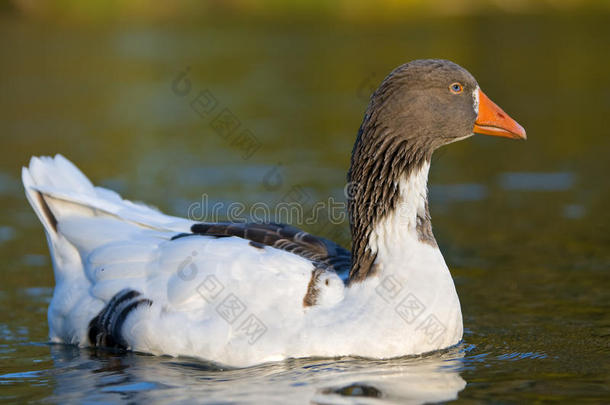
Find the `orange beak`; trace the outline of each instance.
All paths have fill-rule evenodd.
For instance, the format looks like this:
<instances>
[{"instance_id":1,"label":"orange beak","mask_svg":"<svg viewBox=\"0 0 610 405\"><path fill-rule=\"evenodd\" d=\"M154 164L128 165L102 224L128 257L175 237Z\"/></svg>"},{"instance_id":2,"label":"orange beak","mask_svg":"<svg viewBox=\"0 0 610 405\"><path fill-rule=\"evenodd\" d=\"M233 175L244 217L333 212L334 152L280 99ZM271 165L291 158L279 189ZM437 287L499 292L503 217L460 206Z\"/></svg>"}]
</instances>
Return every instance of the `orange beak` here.
<instances>
[{"instance_id":1,"label":"orange beak","mask_svg":"<svg viewBox=\"0 0 610 405\"><path fill-rule=\"evenodd\" d=\"M481 134L506 137L516 139L526 139L526 133L524 128L514 120L492 101L479 89L479 112L474 127L473 132Z\"/></svg>"}]
</instances>

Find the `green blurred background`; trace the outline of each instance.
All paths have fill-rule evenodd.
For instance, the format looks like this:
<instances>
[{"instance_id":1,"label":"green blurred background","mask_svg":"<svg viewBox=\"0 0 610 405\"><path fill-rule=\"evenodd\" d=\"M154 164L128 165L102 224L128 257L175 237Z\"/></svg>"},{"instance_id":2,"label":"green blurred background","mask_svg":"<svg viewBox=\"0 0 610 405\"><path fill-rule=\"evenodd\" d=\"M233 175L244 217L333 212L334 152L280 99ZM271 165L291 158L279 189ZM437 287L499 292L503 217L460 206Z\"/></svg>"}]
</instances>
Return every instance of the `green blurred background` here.
<instances>
[{"instance_id":1,"label":"green blurred background","mask_svg":"<svg viewBox=\"0 0 610 405\"><path fill-rule=\"evenodd\" d=\"M70 0L43 1L25 0L11 0L5 5L5 9L14 9L29 16L56 21L85 22L130 21L134 19L143 22L178 21L199 21L202 17L225 18L229 14L237 14L253 18L267 17L295 19L312 18L316 19L327 18L374 23L381 21L403 21L407 18L424 17L469 16L487 14L537 14L609 11L610 6L607 1L593 0L463 0L456 1L446 0L381 0L377 1L357 0L297 0L289 1L267 0L214 0L210 1L182 0L161 3L148 0L113 0L109 1L95 0L88 1Z\"/></svg>"},{"instance_id":2,"label":"green blurred background","mask_svg":"<svg viewBox=\"0 0 610 405\"><path fill-rule=\"evenodd\" d=\"M607 395L609 354L610 193L608 185L610 140L607 117L610 112L610 2L562 0L466 1L216 1L16 1L0 3L0 244L2 282L0 300L4 309L0 319L0 380L6 387L6 398L62 399L53 385L57 366L46 345L46 308L54 283L43 230L23 197L19 169L34 155L62 153L79 166L94 182L116 190L125 197L154 204L166 212L184 217L205 192L212 202L273 203L298 194L312 204L332 196L341 200L353 142L370 94L391 69L411 59L435 57L453 60L473 73L484 92L527 129L528 141L519 142L480 136L440 149L434 157L430 177L430 201L435 234L454 276L465 316L466 344L472 344L460 374L469 384L459 398L599 400ZM211 120L226 107L261 145L250 157L214 131ZM300 226L349 245L348 225L321 223ZM219 102L215 113L201 118L189 105L198 92L206 90ZM193 90L184 98L171 90L174 79L187 68Z\"/></svg>"}]
</instances>

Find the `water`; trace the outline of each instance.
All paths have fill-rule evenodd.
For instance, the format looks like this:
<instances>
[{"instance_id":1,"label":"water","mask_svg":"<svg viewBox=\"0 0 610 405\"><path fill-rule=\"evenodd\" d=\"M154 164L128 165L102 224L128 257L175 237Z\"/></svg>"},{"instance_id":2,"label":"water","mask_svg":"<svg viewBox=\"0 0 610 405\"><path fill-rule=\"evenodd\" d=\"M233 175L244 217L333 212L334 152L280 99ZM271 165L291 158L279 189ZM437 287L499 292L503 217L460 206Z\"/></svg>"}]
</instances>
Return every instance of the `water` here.
<instances>
[{"instance_id":1,"label":"water","mask_svg":"<svg viewBox=\"0 0 610 405\"><path fill-rule=\"evenodd\" d=\"M395 403L457 400L608 402L610 398L610 275L610 190L608 186L610 135L604 121L610 107L607 42L610 32L608 14L428 19L383 25L269 21L258 23L246 20L184 25L85 27L31 23L5 16L0 20L0 114L2 145L0 164L0 243L2 282L0 293L0 398L8 402L38 401L49 402L137 401L327 403ZM481 136L440 149L432 160L430 201L435 234L453 273L464 313L465 337L459 346L423 357L378 361L359 359L298 359L232 371L194 360L88 350L47 343L46 309L52 293L53 280L43 231L22 194L18 170L33 155L61 152L80 166L95 182L117 190L126 197L154 204L166 212L184 216L206 197L209 204L276 202L297 195L309 204L333 196L341 199L352 144L370 91L392 67L410 59L436 56L452 59L471 70L486 93L529 131L527 143ZM254 151L223 137L213 129L213 118L226 107L257 142ZM306 229L348 244L347 225L301 225ZM202 92L216 103L215 114L198 113L190 103ZM173 79L187 68L191 87L186 96L172 89Z\"/></svg>"}]
</instances>

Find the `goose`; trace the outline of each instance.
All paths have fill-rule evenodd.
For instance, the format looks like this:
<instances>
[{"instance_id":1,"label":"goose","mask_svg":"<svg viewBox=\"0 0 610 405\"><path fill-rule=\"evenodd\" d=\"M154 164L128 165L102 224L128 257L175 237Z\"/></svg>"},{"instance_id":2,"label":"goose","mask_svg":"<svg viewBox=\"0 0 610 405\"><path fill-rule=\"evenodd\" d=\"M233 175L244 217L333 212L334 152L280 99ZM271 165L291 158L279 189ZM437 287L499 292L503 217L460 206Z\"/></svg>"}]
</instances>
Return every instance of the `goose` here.
<instances>
[{"instance_id":1,"label":"goose","mask_svg":"<svg viewBox=\"0 0 610 405\"><path fill-rule=\"evenodd\" d=\"M438 147L479 134L525 139L526 131L483 93L473 76L461 66L446 60L415 60L395 68L372 94L356 139L347 178L350 189L347 205L352 241L351 252L334 242L282 223L203 223L164 214L144 204L127 201L109 189L94 186L78 168L63 156L33 158L21 173L27 199L44 227L54 270L55 288L48 310L49 341L110 350L128 350L156 355L187 356L228 366L241 367L290 358L352 356L381 359L426 353L454 346L463 339L463 323L459 299L451 275L433 235L427 199L427 180L432 154Z\"/></svg>"}]
</instances>

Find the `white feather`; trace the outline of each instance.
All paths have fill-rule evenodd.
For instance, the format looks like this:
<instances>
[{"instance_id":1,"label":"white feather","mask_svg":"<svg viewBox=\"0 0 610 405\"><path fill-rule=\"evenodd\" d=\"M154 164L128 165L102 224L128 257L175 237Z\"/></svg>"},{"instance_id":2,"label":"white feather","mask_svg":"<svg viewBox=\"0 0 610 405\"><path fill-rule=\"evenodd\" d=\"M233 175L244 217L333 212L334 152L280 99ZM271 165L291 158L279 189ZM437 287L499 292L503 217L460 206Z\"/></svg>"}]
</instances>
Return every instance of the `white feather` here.
<instances>
[{"instance_id":1,"label":"white feather","mask_svg":"<svg viewBox=\"0 0 610 405\"><path fill-rule=\"evenodd\" d=\"M112 191L96 187L69 161L59 155L54 158L32 158L30 166L22 171L27 197L44 226L54 263L56 285L49 311L50 336L53 341L88 345L88 324L114 295L126 288L134 289L153 302L152 306L140 306L129 314L122 328L122 335L131 349L156 354L194 356L230 365L241 366L291 357L355 355L383 358L426 352L456 344L462 337L461 312L451 277L438 248L419 242L415 232L415 221L425 195L428 167L398 184L405 211L388 217L375 231L373 243L383 270L375 276L347 288L335 273L322 273L317 305L306 307L302 304L315 268L311 262L297 255L271 247L258 248L237 237L190 236L171 240L179 232L189 232L191 221L166 215L143 205L124 200ZM425 307L416 322L406 322L399 312L400 303L411 294ZM424 322L431 315L443 325L443 333L432 339ZM390 280L402 284L399 294L389 300L382 287ZM234 304L235 314L224 312L227 303ZM53 215L45 213L45 203Z\"/></svg>"}]
</instances>

